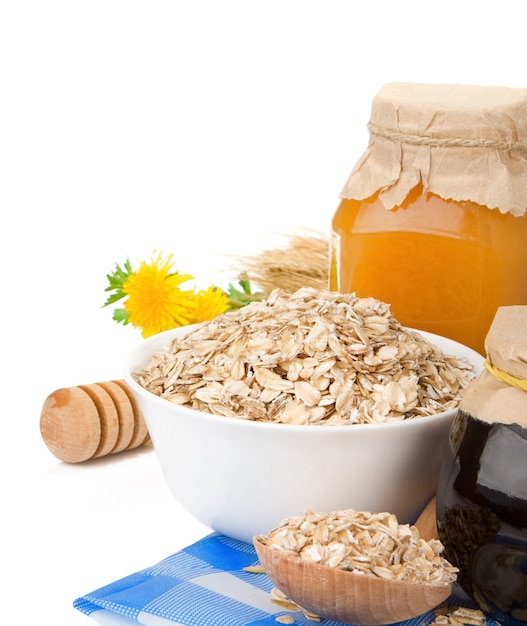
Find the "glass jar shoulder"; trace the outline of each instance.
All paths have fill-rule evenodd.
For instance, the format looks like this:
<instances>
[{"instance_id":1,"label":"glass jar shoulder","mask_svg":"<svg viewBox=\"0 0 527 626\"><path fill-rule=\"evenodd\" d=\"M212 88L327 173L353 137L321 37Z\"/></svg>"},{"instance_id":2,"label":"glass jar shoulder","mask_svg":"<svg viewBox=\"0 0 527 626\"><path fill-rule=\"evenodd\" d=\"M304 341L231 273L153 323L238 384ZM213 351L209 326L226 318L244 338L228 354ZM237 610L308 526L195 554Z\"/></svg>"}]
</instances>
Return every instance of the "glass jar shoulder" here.
<instances>
[{"instance_id":1,"label":"glass jar shoulder","mask_svg":"<svg viewBox=\"0 0 527 626\"><path fill-rule=\"evenodd\" d=\"M434 194L423 192L422 187L418 186L412 190L402 204L391 209L386 209L377 194L364 200L342 199L333 218L332 228L335 233L346 234L356 234L400 232L409 232L476 240L483 244L491 244L497 237L511 235L518 237L518 228L522 229L527 237L527 218L516 218L510 214L503 215L498 209L491 209L469 201L456 201L442 198Z\"/></svg>"}]
</instances>

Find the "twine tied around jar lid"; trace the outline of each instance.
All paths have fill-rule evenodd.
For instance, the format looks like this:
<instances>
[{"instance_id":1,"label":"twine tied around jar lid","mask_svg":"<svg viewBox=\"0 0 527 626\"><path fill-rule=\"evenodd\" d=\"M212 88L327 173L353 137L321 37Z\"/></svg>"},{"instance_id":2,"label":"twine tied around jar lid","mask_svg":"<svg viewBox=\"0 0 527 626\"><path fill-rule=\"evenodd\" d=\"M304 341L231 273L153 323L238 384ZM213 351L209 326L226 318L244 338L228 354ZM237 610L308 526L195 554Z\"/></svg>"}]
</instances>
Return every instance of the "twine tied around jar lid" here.
<instances>
[{"instance_id":1,"label":"twine tied around jar lid","mask_svg":"<svg viewBox=\"0 0 527 626\"><path fill-rule=\"evenodd\" d=\"M369 124L370 140L368 147L353 169L340 195L342 199L362 200L377 194L387 210L401 205L411 190L421 183L425 192L433 193L444 199L473 202L482 206L519 216L524 215L527 209L527 89L503 87L401 83L389 83L380 89L373 100Z\"/></svg>"},{"instance_id":2,"label":"twine tied around jar lid","mask_svg":"<svg viewBox=\"0 0 527 626\"><path fill-rule=\"evenodd\" d=\"M505 152L517 152L527 154L527 144L520 142L508 140L504 140L477 138L473 139L452 137L440 138L427 135L412 135L390 130L369 122L367 126L370 135L376 135L393 141L415 145L423 145L439 147L456 147L493 149Z\"/></svg>"}]
</instances>

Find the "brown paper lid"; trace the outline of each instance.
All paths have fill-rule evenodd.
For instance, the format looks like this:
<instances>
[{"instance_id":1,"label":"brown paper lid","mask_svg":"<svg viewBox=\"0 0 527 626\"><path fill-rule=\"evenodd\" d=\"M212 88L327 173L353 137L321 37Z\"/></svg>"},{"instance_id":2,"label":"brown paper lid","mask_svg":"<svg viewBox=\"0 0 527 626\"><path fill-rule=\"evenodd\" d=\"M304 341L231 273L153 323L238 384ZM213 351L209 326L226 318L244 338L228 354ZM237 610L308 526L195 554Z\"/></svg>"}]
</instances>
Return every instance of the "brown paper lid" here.
<instances>
[{"instance_id":1,"label":"brown paper lid","mask_svg":"<svg viewBox=\"0 0 527 626\"><path fill-rule=\"evenodd\" d=\"M527 427L527 393L504 383L499 381L485 369L481 374L470 382L465 389L460 403L459 408L469 414L481 420L491 423L517 424Z\"/></svg>"},{"instance_id":2,"label":"brown paper lid","mask_svg":"<svg viewBox=\"0 0 527 626\"><path fill-rule=\"evenodd\" d=\"M527 306L517 305L519 306L505 306L498 309L485 340L485 350L491 364L500 370L520 380L527 380Z\"/></svg>"},{"instance_id":3,"label":"brown paper lid","mask_svg":"<svg viewBox=\"0 0 527 626\"><path fill-rule=\"evenodd\" d=\"M371 142L351 173L340 195L341 198L364 199L379 191L379 197L387 209L401 204L412 188L421 182L426 192L431 192L445 199L469 201L516 215L523 215L527 208L527 89L499 87L402 83L390 83L381 88L373 100L369 126Z\"/></svg>"},{"instance_id":4,"label":"brown paper lid","mask_svg":"<svg viewBox=\"0 0 527 626\"><path fill-rule=\"evenodd\" d=\"M479 418L491 422L516 423L527 427L527 390L521 388L523 381L527 381L527 306L505 306L498 309L485 341L485 347L490 368L483 371L478 377L471 381L464 391L460 405L461 409Z\"/></svg>"}]
</instances>

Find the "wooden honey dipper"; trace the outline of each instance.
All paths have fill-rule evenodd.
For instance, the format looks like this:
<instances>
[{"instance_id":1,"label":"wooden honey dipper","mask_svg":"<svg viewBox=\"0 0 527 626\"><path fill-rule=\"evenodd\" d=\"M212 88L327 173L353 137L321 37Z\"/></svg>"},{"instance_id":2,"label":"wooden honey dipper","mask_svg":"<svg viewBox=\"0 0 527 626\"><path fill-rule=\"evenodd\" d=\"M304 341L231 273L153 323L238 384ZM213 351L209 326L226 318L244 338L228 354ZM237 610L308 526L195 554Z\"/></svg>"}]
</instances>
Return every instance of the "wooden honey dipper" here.
<instances>
[{"instance_id":1,"label":"wooden honey dipper","mask_svg":"<svg viewBox=\"0 0 527 626\"><path fill-rule=\"evenodd\" d=\"M136 448L148 442L150 438L143 416L133 393L124 380L110 381L57 389L46 398L43 405L40 418L40 429L43 440L54 456L67 463L76 463Z\"/></svg>"}]
</instances>

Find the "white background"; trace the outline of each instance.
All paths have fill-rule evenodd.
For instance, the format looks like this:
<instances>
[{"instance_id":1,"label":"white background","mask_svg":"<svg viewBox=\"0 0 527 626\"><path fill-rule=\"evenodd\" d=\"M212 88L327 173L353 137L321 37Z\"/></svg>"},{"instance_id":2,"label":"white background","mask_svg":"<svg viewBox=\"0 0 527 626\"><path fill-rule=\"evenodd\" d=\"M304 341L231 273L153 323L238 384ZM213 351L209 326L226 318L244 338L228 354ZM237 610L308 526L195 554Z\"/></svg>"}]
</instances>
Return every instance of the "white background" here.
<instances>
[{"instance_id":1,"label":"white background","mask_svg":"<svg viewBox=\"0 0 527 626\"><path fill-rule=\"evenodd\" d=\"M204 285L234 280L229 255L252 255L280 234L306 227L327 231L345 179L367 143L366 127L372 96L389 81L441 82L527 86L524 9L522 0L419 1L162 0L4 0L0 6L0 289L3 447L1 453L2 623L51 623L61 626L92 623L71 607L76 597L162 559L207 532L183 513L168 492L151 449L75 466L64 465L49 453L40 436L39 419L43 399L57 388L120 378L122 357L141 340L138 331L112 322L110 309L102 309L106 276L119 261L149 258L154 249L174 253L180 270L193 273Z\"/></svg>"}]
</instances>

